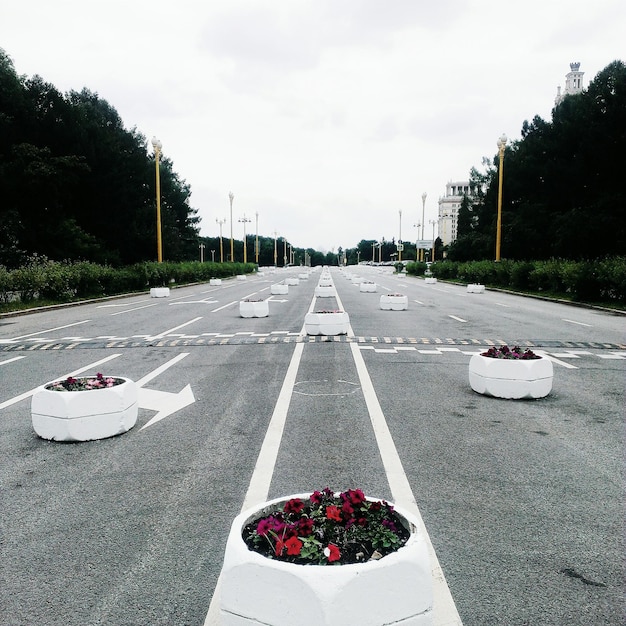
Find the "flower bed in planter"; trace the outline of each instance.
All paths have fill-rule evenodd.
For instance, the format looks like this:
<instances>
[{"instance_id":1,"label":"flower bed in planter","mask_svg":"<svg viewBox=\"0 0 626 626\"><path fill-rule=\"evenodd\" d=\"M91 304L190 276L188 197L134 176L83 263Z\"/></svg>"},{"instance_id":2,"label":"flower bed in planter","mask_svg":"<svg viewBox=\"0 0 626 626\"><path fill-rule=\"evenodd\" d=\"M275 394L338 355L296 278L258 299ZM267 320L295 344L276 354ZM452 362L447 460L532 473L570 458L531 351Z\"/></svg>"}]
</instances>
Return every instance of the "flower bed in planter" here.
<instances>
[{"instance_id":1,"label":"flower bed in planter","mask_svg":"<svg viewBox=\"0 0 626 626\"><path fill-rule=\"evenodd\" d=\"M470 293L484 293L485 289L485 286L481 284L468 284L467 287L467 292Z\"/></svg>"},{"instance_id":2,"label":"flower bed in planter","mask_svg":"<svg viewBox=\"0 0 626 626\"><path fill-rule=\"evenodd\" d=\"M271 285L271 289L270 290L272 295L283 295L288 294L289 288L287 284L281 283L276 283Z\"/></svg>"},{"instance_id":3,"label":"flower bed in planter","mask_svg":"<svg viewBox=\"0 0 626 626\"><path fill-rule=\"evenodd\" d=\"M237 516L233 522L227 542L223 569L220 608L222 626L264 625L289 626L296 624L327 625L378 625L429 626L433 623L432 614L433 597L431 568L426 543L416 519L406 511L394 507L394 517L389 526L374 526L382 523L368 517L376 505L379 511L388 504L364 497L360 490L350 490L340 495L345 506L324 506L301 517L294 535L287 537L276 523L281 511L296 510L305 502L312 503L315 497L324 497L330 490L271 500ZM339 525L335 536L340 536L342 526L354 525L353 532L360 533L379 528L384 534L397 525L406 541L383 551L385 555L358 554L352 556L363 561L343 563L343 544L335 545L324 535L318 523ZM250 548L243 535L250 541L250 527L266 532L266 536L273 537L274 559ZM286 562L281 558L284 553L293 562ZM282 519L293 519L294 515L287 515Z\"/></svg>"},{"instance_id":4,"label":"flower bed in planter","mask_svg":"<svg viewBox=\"0 0 626 626\"><path fill-rule=\"evenodd\" d=\"M349 329L349 317L347 312L343 311L320 311L316 312L307 313L305 317L305 332L309 335L323 335L330 336L334 335L347 334Z\"/></svg>"},{"instance_id":5,"label":"flower bed in planter","mask_svg":"<svg viewBox=\"0 0 626 626\"><path fill-rule=\"evenodd\" d=\"M334 285L331 283L323 283L325 284L320 283L315 289L315 296L320 297L335 297L336 293Z\"/></svg>"},{"instance_id":6,"label":"flower bed in planter","mask_svg":"<svg viewBox=\"0 0 626 626\"><path fill-rule=\"evenodd\" d=\"M363 293L372 292L370 293L375 293L377 290L377 285L375 282L371 281L362 281L359 286L359 291Z\"/></svg>"},{"instance_id":7,"label":"flower bed in planter","mask_svg":"<svg viewBox=\"0 0 626 626\"><path fill-rule=\"evenodd\" d=\"M471 388L478 393L494 397L506 399L535 399L547 396L552 389L553 377L553 366L551 360L534 355L531 351L522 352L517 346L510 350L506 345L498 349L492 348L483 354L476 354L471 357L469 365L469 380ZM520 356L496 356L500 354L511 354Z\"/></svg>"},{"instance_id":8,"label":"flower bed in planter","mask_svg":"<svg viewBox=\"0 0 626 626\"><path fill-rule=\"evenodd\" d=\"M239 307L240 316L244 318L254 318L267 317L269 314L269 307L268 300L261 299L257 300L247 299L240 302Z\"/></svg>"},{"instance_id":9,"label":"flower bed in planter","mask_svg":"<svg viewBox=\"0 0 626 626\"><path fill-rule=\"evenodd\" d=\"M136 385L131 379L120 377L98 377L69 378L64 381L47 383L35 392L31 400L31 417L33 427L37 435L45 439L68 442L85 441L108 438L128 431L136 424L138 408L137 400L138 394ZM91 380L96 384L98 380L115 381L114 385L88 389Z\"/></svg>"},{"instance_id":10,"label":"flower bed in planter","mask_svg":"<svg viewBox=\"0 0 626 626\"><path fill-rule=\"evenodd\" d=\"M150 289L150 296L155 298L168 297L170 296L170 288L168 287L156 287Z\"/></svg>"},{"instance_id":11,"label":"flower bed in planter","mask_svg":"<svg viewBox=\"0 0 626 626\"><path fill-rule=\"evenodd\" d=\"M384 310L404 310L408 309L408 296L401 294L383 294L380 298L380 308Z\"/></svg>"}]
</instances>

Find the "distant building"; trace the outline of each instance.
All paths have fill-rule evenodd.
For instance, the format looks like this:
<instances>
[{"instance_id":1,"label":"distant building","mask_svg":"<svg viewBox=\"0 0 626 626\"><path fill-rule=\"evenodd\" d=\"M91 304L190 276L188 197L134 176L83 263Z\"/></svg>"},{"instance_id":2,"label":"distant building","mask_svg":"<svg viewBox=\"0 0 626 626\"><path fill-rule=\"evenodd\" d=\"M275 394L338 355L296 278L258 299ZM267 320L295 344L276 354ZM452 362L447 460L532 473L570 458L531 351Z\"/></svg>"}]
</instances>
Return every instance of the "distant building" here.
<instances>
[{"instance_id":1,"label":"distant building","mask_svg":"<svg viewBox=\"0 0 626 626\"><path fill-rule=\"evenodd\" d=\"M446 195L439 198L438 209L438 219L439 225L438 229L439 237L445 247L457 239L457 224L458 212L464 196L471 196L470 185L469 181L463 181L461 182L449 182L446 186Z\"/></svg>"},{"instance_id":2,"label":"distant building","mask_svg":"<svg viewBox=\"0 0 626 626\"><path fill-rule=\"evenodd\" d=\"M566 76L566 81L564 93L561 93L561 86L557 86L557 95L555 99L555 105L561 104L565 96L581 93L583 89L583 78L584 72L580 71L580 65L579 61L574 63L570 63L570 71Z\"/></svg>"}]
</instances>

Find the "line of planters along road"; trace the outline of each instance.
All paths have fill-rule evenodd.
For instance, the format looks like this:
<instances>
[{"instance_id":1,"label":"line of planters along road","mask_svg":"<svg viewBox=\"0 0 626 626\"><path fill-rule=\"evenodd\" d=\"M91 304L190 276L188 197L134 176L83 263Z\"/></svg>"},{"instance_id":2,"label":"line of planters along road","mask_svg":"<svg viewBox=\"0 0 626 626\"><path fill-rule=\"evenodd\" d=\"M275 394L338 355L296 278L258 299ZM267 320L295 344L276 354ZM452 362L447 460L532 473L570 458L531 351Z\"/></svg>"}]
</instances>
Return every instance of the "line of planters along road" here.
<instances>
[{"instance_id":1,"label":"line of planters along road","mask_svg":"<svg viewBox=\"0 0 626 626\"><path fill-rule=\"evenodd\" d=\"M0 312L22 309L25 305L62 303L147 290L152 287L188 284L256 272L257 266L251 263L180 262L146 262L119 268L87 262L58 262L34 255L27 264L15 269L8 269L0 265ZM575 261L555 259L538 261L470 261L466 262L438 261L428 267L426 263L410 262L405 267L407 274L416 276L431 275L437 279L482 284L488 286L569 299L573 301L607 305L622 309L626 304L626 257L612 257L594 261Z\"/></svg>"}]
</instances>

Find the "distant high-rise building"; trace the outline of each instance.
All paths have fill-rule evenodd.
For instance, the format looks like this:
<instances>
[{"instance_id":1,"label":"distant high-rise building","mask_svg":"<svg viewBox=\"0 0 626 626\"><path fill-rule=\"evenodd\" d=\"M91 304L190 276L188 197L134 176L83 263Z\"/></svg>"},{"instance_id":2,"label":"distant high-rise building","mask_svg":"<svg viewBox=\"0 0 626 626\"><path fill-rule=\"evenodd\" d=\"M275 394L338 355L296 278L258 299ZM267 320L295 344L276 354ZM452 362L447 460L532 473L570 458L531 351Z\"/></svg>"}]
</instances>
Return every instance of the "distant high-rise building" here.
<instances>
[{"instance_id":1,"label":"distant high-rise building","mask_svg":"<svg viewBox=\"0 0 626 626\"><path fill-rule=\"evenodd\" d=\"M438 235L445 247L457 239L457 230L458 212L464 196L472 196L469 181L455 182L450 181L446 186L446 195L439 198L438 207Z\"/></svg>"},{"instance_id":2,"label":"distant high-rise building","mask_svg":"<svg viewBox=\"0 0 626 626\"><path fill-rule=\"evenodd\" d=\"M570 71L566 76L566 80L564 93L561 93L561 86L557 86L557 95L555 99L555 104L557 105L561 103L565 96L581 93L583 89L583 78L584 72L580 71L580 62L570 63Z\"/></svg>"}]
</instances>

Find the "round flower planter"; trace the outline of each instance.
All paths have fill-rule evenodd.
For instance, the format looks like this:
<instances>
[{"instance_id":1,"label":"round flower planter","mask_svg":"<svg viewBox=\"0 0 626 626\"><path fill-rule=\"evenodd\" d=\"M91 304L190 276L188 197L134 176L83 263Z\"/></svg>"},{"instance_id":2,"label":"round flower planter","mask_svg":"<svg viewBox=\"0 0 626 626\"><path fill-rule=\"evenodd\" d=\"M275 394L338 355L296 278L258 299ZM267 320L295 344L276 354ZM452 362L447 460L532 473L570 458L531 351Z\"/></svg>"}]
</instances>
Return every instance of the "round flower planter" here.
<instances>
[{"instance_id":1,"label":"round flower planter","mask_svg":"<svg viewBox=\"0 0 626 626\"><path fill-rule=\"evenodd\" d=\"M360 285L363 281L363 278L358 276L353 276L351 279L352 284L356 284Z\"/></svg>"},{"instance_id":2,"label":"round flower planter","mask_svg":"<svg viewBox=\"0 0 626 626\"><path fill-rule=\"evenodd\" d=\"M280 283L276 283L271 285L271 289L270 290L272 295L284 295L288 294L289 290L289 288L287 284Z\"/></svg>"},{"instance_id":3,"label":"round flower planter","mask_svg":"<svg viewBox=\"0 0 626 626\"><path fill-rule=\"evenodd\" d=\"M349 329L349 317L346 311L322 313L318 312L307 313L305 317L305 330L308 335L323 335L327 336L347 334Z\"/></svg>"},{"instance_id":4,"label":"round flower planter","mask_svg":"<svg viewBox=\"0 0 626 626\"><path fill-rule=\"evenodd\" d=\"M487 357L477 354L471 357L469 365L469 380L471 388L478 393L504 399L535 399L547 396L552 389L553 375L553 366L551 361L545 358L522 360L502 359Z\"/></svg>"},{"instance_id":5,"label":"round flower planter","mask_svg":"<svg viewBox=\"0 0 626 626\"><path fill-rule=\"evenodd\" d=\"M485 286L481 284L468 284L467 287L467 292L470 293L484 293L485 289Z\"/></svg>"},{"instance_id":6,"label":"round flower planter","mask_svg":"<svg viewBox=\"0 0 626 626\"><path fill-rule=\"evenodd\" d=\"M360 283L359 287L359 291L363 293L375 293L377 290L377 285L375 282L369 281L364 281Z\"/></svg>"},{"instance_id":7,"label":"round flower planter","mask_svg":"<svg viewBox=\"0 0 626 626\"><path fill-rule=\"evenodd\" d=\"M426 277L425 280L425 284L435 284L437 283L437 279L433 277Z\"/></svg>"},{"instance_id":8,"label":"round flower planter","mask_svg":"<svg viewBox=\"0 0 626 626\"><path fill-rule=\"evenodd\" d=\"M270 559L249 549L242 538L242 531L247 523L275 510L291 498L305 498L309 495L300 494L274 500L244 512L235 518L227 542L221 580L220 616L222 626L266 625L279 626L291 626L295 624L380 626L396 624L404 626L431 626L433 599L431 568L425 539L418 529L418 522L407 512L394 507L410 534L407 543L396 551L378 560L355 564L331 565L302 565Z\"/></svg>"},{"instance_id":9,"label":"round flower planter","mask_svg":"<svg viewBox=\"0 0 626 626\"><path fill-rule=\"evenodd\" d=\"M336 294L335 288L332 284L328 285L321 285L321 284L316 287L315 292L315 297L334 297Z\"/></svg>"},{"instance_id":10,"label":"round flower planter","mask_svg":"<svg viewBox=\"0 0 626 626\"><path fill-rule=\"evenodd\" d=\"M33 427L37 435L45 439L69 442L87 441L108 438L128 431L136 424L138 409L137 399L138 395L136 384L132 380L122 377L115 377L124 379L123 383L112 387L82 391L56 391L45 389L45 385L36 391L31 400L31 415Z\"/></svg>"},{"instance_id":11,"label":"round flower planter","mask_svg":"<svg viewBox=\"0 0 626 626\"><path fill-rule=\"evenodd\" d=\"M408 309L408 296L404 295L396 294L383 294L380 298L380 308L384 310L404 310Z\"/></svg>"},{"instance_id":12,"label":"round flower planter","mask_svg":"<svg viewBox=\"0 0 626 626\"><path fill-rule=\"evenodd\" d=\"M295 286L299 285L299 278L294 277L290 277L285 280L285 283L289 286Z\"/></svg>"},{"instance_id":13,"label":"round flower planter","mask_svg":"<svg viewBox=\"0 0 626 626\"><path fill-rule=\"evenodd\" d=\"M168 287L157 287L155 288L151 288L150 291L150 296L154 298L170 297L170 288Z\"/></svg>"},{"instance_id":14,"label":"round flower planter","mask_svg":"<svg viewBox=\"0 0 626 626\"><path fill-rule=\"evenodd\" d=\"M209 280L209 284L212 286L218 286L222 284L222 279L218 278L212 278Z\"/></svg>"},{"instance_id":15,"label":"round flower planter","mask_svg":"<svg viewBox=\"0 0 626 626\"><path fill-rule=\"evenodd\" d=\"M239 310L240 316L244 318L254 318L267 317L269 314L269 307L268 300L251 301L251 300L240 301Z\"/></svg>"},{"instance_id":16,"label":"round flower planter","mask_svg":"<svg viewBox=\"0 0 626 626\"><path fill-rule=\"evenodd\" d=\"M247 280L247 276L245 275L238 275L237 274L236 279L240 281L245 281Z\"/></svg>"},{"instance_id":17,"label":"round flower planter","mask_svg":"<svg viewBox=\"0 0 626 626\"><path fill-rule=\"evenodd\" d=\"M309 276L308 273L300 273L298 276L299 279L302 280L308 280Z\"/></svg>"}]
</instances>

